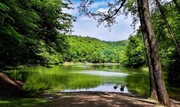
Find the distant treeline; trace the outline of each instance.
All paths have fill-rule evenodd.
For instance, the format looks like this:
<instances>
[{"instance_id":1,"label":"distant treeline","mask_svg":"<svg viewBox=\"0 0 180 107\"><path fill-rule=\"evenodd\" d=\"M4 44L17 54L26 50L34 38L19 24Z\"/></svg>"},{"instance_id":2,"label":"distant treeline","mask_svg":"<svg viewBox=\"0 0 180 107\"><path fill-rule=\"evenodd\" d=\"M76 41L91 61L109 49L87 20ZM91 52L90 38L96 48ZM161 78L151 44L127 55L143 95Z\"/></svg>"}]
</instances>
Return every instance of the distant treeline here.
<instances>
[{"instance_id":1,"label":"distant treeline","mask_svg":"<svg viewBox=\"0 0 180 107\"><path fill-rule=\"evenodd\" d=\"M110 42L102 41L98 39L87 37L72 36L68 36L69 50L67 54L65 56L65 61L76 62L85 62L100 63L109 63L107 62L115 63L119 63L120 57L121 50L122 51L123 51L127 43L127 41L126 40L114 42Z\"/></svg>"}]
</instances>

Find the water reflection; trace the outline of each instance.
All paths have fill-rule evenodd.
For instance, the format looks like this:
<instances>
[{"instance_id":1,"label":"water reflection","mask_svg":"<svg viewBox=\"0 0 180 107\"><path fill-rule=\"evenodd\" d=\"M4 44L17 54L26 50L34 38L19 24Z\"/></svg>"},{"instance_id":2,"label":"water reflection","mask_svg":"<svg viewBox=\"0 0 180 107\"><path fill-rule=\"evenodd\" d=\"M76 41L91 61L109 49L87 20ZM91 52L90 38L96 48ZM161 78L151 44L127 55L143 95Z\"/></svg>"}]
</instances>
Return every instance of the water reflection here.
<instances>
[{"instance_id":1,"label":"water reflection","mask_svg":"<svg viewBox=\"0 0 180 107\"><path fill-rule=\"evenodd\" d=\"M117 65L106 66L106 65L94 65L83 67L85 66L79 66L74 65L76 66L55 66L51 68L48 68L40 66L25 67L21 70L15 70L10 73L10 75L16 78L24 81L24 85L23 87L25 90L34 91L48 90L49 91L98 91L117 92L128 93L128 92L137 94L142 95L148 95L149 91L149 80L148 75L144 75L144 73L138 70L126 69ZM115 90L113 85L117 85L115 84L119 84L117 88ZM123 86L120 85L126 84L124 83L128 83L128 86L121 87Z\"/></svg>"},{"instance_id":2,"label":"water reflection","mask_svg":"<svg viewBox=\"0 0 180 107\"><path fill-rule=\"evenodd\" d=\"M91 88L76 89L66 89L61 92L75 92L88 91L92 91L107 92L114 92L125 93L129 93L128 90L129 89L125 86L122 91L121 89L121 85L115 89L114 88L114 84L103 84L99 85L97 87Z\"/></svg>"},{"instance_id":3,"label":"water reflection","mask_svg":"<svg viewBox=\"0 0 180 107\"><path fill-rule=\"evenodd\" d=\"M104 76L111 76L109 77L113 76L120 77L124 77L128 75L128 74L118 72L114 72L100 71L91 70L87 70L85 71L81 72L83 71L77 72L72 72L75 73L79 73L91 75Z\"/></svg>"}]
</instances>

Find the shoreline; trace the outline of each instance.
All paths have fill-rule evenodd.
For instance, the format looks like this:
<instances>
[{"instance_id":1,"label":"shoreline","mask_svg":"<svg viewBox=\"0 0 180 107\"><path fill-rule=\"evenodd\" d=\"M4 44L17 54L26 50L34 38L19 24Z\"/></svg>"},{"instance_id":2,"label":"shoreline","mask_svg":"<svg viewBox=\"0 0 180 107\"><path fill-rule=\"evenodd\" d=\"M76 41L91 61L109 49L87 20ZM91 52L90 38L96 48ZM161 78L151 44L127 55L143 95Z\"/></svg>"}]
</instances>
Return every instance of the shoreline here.
<instances>
[{"instance_id":1,"label":"shoreline","mask_svg":"<svg viewBox=\"0 0 180 107\"><path fill-rule=\"evenodd\" d=\"M120 65L120 63L96 63L84 62L85 63L81 62L75 62L77 63L73 62L65 62L61 65Z\"/></svg>"},{"instance_id":2,"label":"shoreline","mask_svg":"<svg viewBox=\"0 0 180 107\"><path fill-rule=\"evenodd\" d=\"M33 97L26 97L10 98L6 98L0 97L0 106L3 107L48 107L165 107L161 105L160 105L157 100L152 99L145 97L135 95L131 94L124 93L108 92L100 92L94 91L92 92L62 92L46 93L48 92L40 93L38 94ZM180 101L172 99L170 99L171 105L171 107L180 107Z\"/></svg>"},{"instance_id":3,"label":"shoreline","mask_svg":"<svg viewBox=\"0 0 180 107\"><path fill-rule=\"evenodd\" d=\"M51 101L39 107L59 107L60 104L61 106L62 107L165 107L161 105L160 105L157 100L146 98L148 97L143 97L131 94L124 93L108 92L98 92L94 91L94 92L89 91L87 92L62 92L50 94L46 93L45 93L41 96ZM172 107L179 107L180 105L180 101L174 100L175 99L170 99ZM40 106L35 106L38 107Z\"/></svg>"}]
</instances>

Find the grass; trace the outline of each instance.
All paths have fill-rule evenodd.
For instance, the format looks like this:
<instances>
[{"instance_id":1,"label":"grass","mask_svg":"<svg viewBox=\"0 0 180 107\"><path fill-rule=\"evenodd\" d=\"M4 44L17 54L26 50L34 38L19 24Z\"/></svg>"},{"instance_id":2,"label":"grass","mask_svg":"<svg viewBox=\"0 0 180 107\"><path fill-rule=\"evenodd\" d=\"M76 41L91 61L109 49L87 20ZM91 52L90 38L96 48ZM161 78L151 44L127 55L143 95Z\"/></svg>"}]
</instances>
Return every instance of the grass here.
<instances>
[{"instance_id":1,"label":"grass","mask_svg":"<svg viewBox=\"0 0 180 107\"><path fill-rule=\"evenodd\" d=\"M31 107L40 105L46 103L48 103L49 100L42 98L6 98L0 97L0 107Z\"/></svg>"}]
</instances>

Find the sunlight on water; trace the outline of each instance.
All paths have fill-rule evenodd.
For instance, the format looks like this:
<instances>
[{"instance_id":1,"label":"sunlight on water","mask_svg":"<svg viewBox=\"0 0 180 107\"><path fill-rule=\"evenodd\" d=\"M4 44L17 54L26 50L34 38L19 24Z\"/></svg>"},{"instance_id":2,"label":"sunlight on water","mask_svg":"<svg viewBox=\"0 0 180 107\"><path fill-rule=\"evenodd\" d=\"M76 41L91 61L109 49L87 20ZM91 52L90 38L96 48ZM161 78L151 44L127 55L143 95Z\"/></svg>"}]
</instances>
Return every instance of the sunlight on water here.
<instances>
[{"instance_id":1,"label":"sunlight on water","mask_svg":"<svg viewBox=\"0 0 180 107\"><path fill-rule=\"evenodd\" d=\"M55 91L59 92L67 92L88 91L97 91L110 92L131 93L144 96L148 96L149 88L149 79L148 75L146 75L138 70L127 69L123 68L123 69L118 65L107 66L105 65L87 66L76 65L72 66L55 66L48 68L41 66L23 67L25 68L19 71L17 70L12 72L8 75L14 76L18 76L15 79L24 80L23 90L33 91L37 91L38 92L43 90L55 92ZM116 87L117 85L118 83L118 87ZM123 90L122 88L123 85Z\"/></svg>"},{"instance_id":2,"label":"sunlight on water","mask_svg":"<svg viewBox=\"0 0 180 107\"><path fill-rule=\"evenodd\" d=\"M77 89L67 89L61 92L76 92L87 91L91 91L106 92L116 92L125 93L129 93L128 88L125 86L122 91L121 88L120 90L121 86L120 84L115 90L114 88L115 84L102 84L98 86L93 88L89 88Z\"/></svg>"},{"instance_id":3,"label":"sunlight on water","mask_svg":"<svg viewBox=\"0 0 180 107\"><path fill-rule=\"evenodd\" d=\"M72 72L75 73L79 73L91 75L104 76L112 76L121 77L125 77L129 75L130 74L121 73L117 72L113 72L101 71L93 71L87 70L89 71L82 71L78 72L80 71L76 72Z\"/></svg>"}]
</instances>

